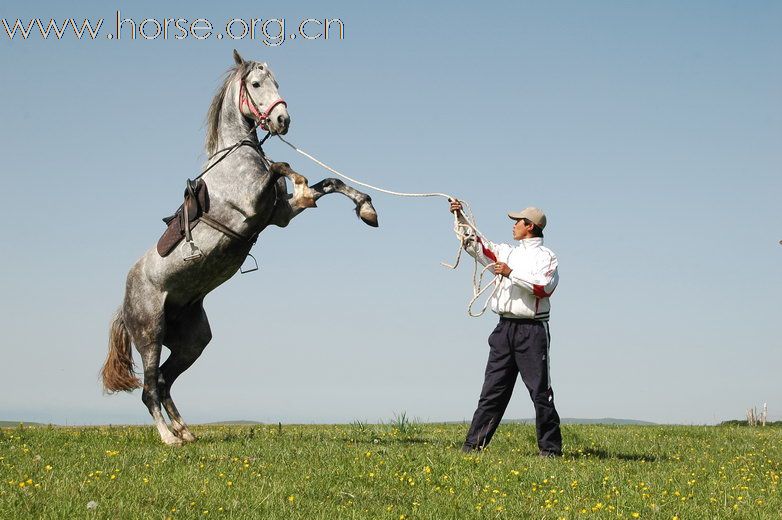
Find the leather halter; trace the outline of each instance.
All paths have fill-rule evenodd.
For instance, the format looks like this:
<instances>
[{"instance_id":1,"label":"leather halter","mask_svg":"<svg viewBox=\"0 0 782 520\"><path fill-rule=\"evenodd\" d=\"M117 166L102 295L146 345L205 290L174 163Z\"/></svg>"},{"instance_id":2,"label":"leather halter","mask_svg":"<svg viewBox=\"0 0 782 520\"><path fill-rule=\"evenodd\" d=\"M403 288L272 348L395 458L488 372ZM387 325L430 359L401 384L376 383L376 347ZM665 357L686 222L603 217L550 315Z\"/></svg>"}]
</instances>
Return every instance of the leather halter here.
<instances>
[{"instance_id":1,"label":"leather halter","mask_svg":"<svg viewBox=\"0 0 782 520\"><path fill-rule=\"evenodd\" d=\"M282 97L270 104L268 109L262 113L258 111L258 106L255 102L246 85L245 78L240 79L239 105L240 111L244 105L246 105L257 121L262 129L266 131L270 131L266 125L269 122L271 113L275 107L281 104L287 108L287 104Z\"/></svg>"}]
</instances>

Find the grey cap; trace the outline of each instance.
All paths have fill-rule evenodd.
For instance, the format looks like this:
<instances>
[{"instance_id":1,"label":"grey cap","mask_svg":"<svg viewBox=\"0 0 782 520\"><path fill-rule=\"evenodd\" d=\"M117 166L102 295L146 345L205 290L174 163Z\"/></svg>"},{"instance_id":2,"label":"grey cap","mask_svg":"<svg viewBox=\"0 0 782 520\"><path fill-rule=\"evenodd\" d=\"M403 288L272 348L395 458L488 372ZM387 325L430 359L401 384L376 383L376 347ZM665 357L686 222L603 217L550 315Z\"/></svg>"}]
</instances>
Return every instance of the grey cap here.
<instances>
[{"instance_id":1,"label":"grey cap","mask_svg":"<svg viewBox=\"0 0 782 520\"><path fill-rule=\"evenodd\" d=\"M524 218L528 220L540 228L541 230L545 228L546 224L546 216L541 209L534 207L528 207L520 211L508 213L509 218L516 220Z\"/></svg>"}]
</instances>

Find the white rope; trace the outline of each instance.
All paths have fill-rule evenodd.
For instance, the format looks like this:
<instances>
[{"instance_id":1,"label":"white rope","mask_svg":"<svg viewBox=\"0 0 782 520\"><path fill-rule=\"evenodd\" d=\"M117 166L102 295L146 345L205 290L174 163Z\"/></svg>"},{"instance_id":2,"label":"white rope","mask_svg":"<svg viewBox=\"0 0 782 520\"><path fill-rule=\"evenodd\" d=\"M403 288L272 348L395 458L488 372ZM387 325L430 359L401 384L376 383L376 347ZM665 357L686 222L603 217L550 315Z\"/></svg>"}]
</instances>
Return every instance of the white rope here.
<instances>
[{"instance_id":1,"label":"white rope","mask_svg":"<svg viewBox=\"0 0 782 520\"><path fill-rule=\"evenodd\" d=\"M306 152L300 149L277 134L277 137L283 142L295 150L295 151L308 158L319 165L335 174L356 184L381 192L393 195L405 197L433 197L438 196L450 199L455 199L451 195L436 192L432 193L407 193L388 190L370 185L349 177L330 167Z\"/></svg>"},{"instance_id":2,"label":"white rope","mask_svg":"<svg viewBox=\"0 0 782 520\"><path fill-rule=\"evenodd\" d=\"M473 296L467 307L467 314L471 317L478 317L484 314L491 300L500 286L501 275L496 275L489 284L481 288L482 280L485 272L495 264L490 264L484 267L479 276L477 272L477 258L474 262L473 277ZM437 192L425 193L411 193L394 191L381 188L359 181L341 173L294 145L278 134L278 138L294 150L334 174L356 184L379 192L402 197L442 197L450 200L459 200L449 194ZM459 221L458 214L454 212L454 231L461 243L453 266L441 261L441 265L450 269L455 269L459 264L461 253L468 238L471 234L480 235L475 223L470 206L466 201L461 201L463 206L462 214L465 221ZM494 287L491 294L478 314L472 314L473 305L489 287Z\"/></svg>"},{"instance_id":3,"label":"white rope","mask_svg":"<svg viewBox=\"0 0 782 520\"><path fill-rule=\"evenodd\" d=\"M500 287L501 275L495 275L491 282L481 289L482 279L485 272L495 264L490 264L484 267L480 274L480 276L476 278L478 261L476 260L474 264L473 279L473 297L469 303L467 309L468 316L473 317L479 317L483 315L487 309L489 304L499 288ZM490 295L485 301L483 306L478 314L472 314L472 308L474 304L489 287L494 287Z\"/></svg>"}]
</instances>

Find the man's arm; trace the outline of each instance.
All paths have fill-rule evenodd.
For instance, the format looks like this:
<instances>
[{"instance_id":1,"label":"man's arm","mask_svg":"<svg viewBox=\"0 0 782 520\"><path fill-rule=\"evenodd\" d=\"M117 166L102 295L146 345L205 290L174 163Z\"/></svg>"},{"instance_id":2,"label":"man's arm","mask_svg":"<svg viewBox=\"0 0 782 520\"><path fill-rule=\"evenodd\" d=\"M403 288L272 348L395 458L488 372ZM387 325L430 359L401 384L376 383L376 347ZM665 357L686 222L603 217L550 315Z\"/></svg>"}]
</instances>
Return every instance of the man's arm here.
<instances>
[{"instance_id":1,"label":"man's arm","mask_svg":"<svg viewBox=\"0 0 782 520\"><path fill-rule=\"evenodd\" d=\"M551 296L556 288L559 280L557 258L552 254L541 254L534 270L530 273L520 273L515 270L510 271L507 276L513 284L525 289L539 298L543 298Z\"/></svg>"},{"instance_id":2,"label":"man's arm","mask_svg":"<svg viewBox=\"0 0 782 520\"><path fill-rule=\"evenodd\" d=\"M500 251L500 245L495 244L481 236L477 235L473 229L469 227L465 227L467 235L464 241L464 249L480 263L485 266L492 264L497 262ZM462 205L460 201L454 199L450 199L450 211L456 214L458 222L467 226L470 225L462 213Z\"/></svg>"}]
</instances>

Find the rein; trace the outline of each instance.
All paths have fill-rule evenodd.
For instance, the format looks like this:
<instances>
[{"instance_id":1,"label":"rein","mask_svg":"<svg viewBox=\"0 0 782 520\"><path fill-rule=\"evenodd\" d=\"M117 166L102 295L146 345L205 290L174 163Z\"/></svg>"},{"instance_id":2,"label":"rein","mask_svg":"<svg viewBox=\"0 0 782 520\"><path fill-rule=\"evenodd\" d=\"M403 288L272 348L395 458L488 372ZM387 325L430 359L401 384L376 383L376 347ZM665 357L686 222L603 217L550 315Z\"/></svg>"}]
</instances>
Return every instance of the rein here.
<instances>
[{"instance_id":1,"label":"rein","mask_svg":"<svg viewBox=\"0 0 782 520\"><path fill-rule=\"evenodd\" d=\"M200 178L226 158L237 149L246 145L250 146L258 151L262 157L265 157L260 147L263 143L269 137L270 133L260 142L257 145L253 142L247 139L251 134L253 132L258 128L259 124L257 122L246 135L243 139L231 146L218 150L211 155L208 160L210 160L218 154L225 151L225 153L216 161L203 170L194 180L196 180Z\"/></svg>"},{"instance_id":2,"label":"rein","mask_svg":"<svg viewBox=\"0 0 782 520\"><path fill-rule=\"evenodd\" d=\"M484 273L495 264L486 265L478 275L478 262L475 258L473 273L473 296L467 307L467 314L471 317L478 317L484 314L488 307L489 303L500 287L501 275L496 275L489 284L481 289ZM478 239L481 234L476 226L475 219L468 203L462 200L466 211L460 212L464 220L459 221L459 216L454 212L454 231L460 243L453 266L441 261L441 265L450 269L455 269L459 264L462 250L469 241ZM436 192L428 193L410 193L394 191L381 188L362 182L347 176L325 164L306 152L300 149L277 134L279 139L297 152L329 171L351 182L376 191L400 197L443 197L450 201L459 200L449 194ZM472 308L476 301L492 286L494 287L489 297L478 314L473 314Z\"/></svg>"}]
</instances>

